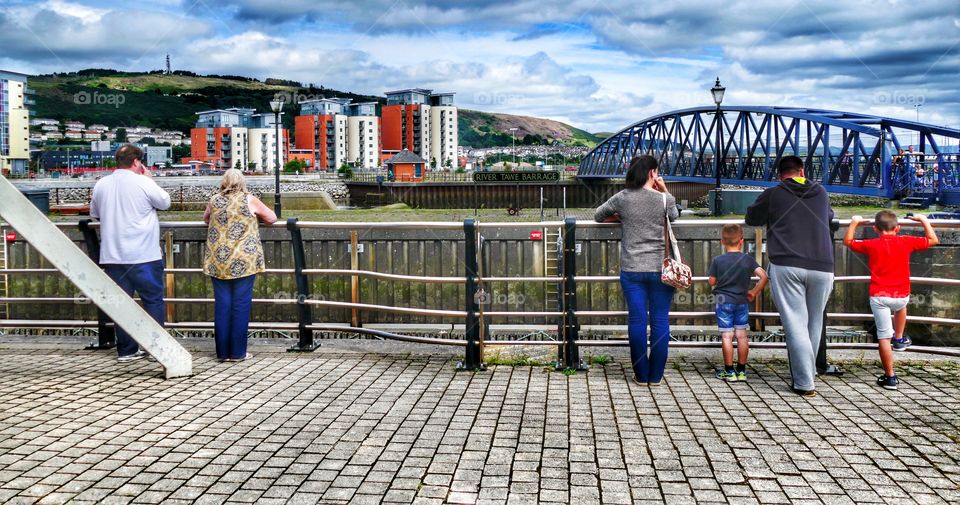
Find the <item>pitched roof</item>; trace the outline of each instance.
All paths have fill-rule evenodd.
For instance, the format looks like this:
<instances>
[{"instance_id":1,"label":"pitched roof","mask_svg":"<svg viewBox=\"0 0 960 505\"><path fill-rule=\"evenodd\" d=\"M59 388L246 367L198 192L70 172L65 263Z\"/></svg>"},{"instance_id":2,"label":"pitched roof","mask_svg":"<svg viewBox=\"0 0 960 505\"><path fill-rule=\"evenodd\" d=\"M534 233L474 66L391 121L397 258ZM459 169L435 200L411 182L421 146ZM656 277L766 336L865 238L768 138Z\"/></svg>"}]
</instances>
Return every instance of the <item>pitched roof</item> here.
<instances>
[{"instance_id":1,"label":"pitched roof","mask_svg":"<svg viewBox=\"0 0 960 505\"><path fill-rule=\"evenodd\" d=\"M398 153L385 162L388 164L405 163L420 163L425 164L427 160L425 160L416 154L406 149L403 149Z\"/></svg>"}]
</instances>

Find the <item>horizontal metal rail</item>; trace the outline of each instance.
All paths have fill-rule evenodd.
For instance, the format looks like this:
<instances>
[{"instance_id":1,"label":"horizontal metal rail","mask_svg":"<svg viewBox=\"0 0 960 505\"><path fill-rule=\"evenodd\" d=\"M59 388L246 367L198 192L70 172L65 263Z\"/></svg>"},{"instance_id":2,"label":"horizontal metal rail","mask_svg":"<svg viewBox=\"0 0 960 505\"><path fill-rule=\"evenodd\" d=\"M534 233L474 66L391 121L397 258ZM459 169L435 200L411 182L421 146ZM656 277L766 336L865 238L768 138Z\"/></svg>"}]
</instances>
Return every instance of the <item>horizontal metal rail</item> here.
<instances>
[{"instance_id":1,"label":"horizontal metal rail","mask_svg":"<svg viewBox=\"0 0 960 505\"><path fill-rule=\"evenodd\" d=\"M461 284L465 282L464 277L436 276L421 276L385 273L366 270L334 269L304 269L303 274L311 275L361 276L389 280L429 283L440 283ZM539 276L521 277L476 277L477 282L559 282L566 279L562 276ZM960 280L931 277L911 277L911 285L952 286L960 286ZM59 273L57 269L41 268L2 269L3 274L21 275L30 274L52 274ZM576 276L577 282L616 282L620 281L620 276ZM834 283L845 283L870 282L870 276L838 276L834 278ZM165 273L204 273L202 268L169 268L164 270ZM266 269L263 274L295 274L295 269ZM693 276L692 281L700 283L709 281L707 276ZM757 277L751 277L756 282Z\"/></svg>"},{"instance_id":2,"label":"horizontal metal rail","mask_svg":"<svg viewBox=\"0 0 960 505\"><path fill-rule=\"evenodd\" d=\"M366 334L392 340L438 345L465 347L468 343L464 340L424 337L400 334L379 330L346 326L313 324L310 329L320 331ZM0 327L44 329L57 328L96 328L98 321L74 320L0 320ZM554 347L563 345L563 341L537 340L486 340L485 346L547 346ZM960 357L960 349L956 349L913 345L907 348L907 352ZM628 339L610 339L608 340L578 340L578 345L593 347L625 347L630 345ZM673 348L719 348L721 344L720 340L709 342L688 342L672 341L669 345ZM876 344L862 343L827 343L828 349L869 350L876 349ZM212 329L214 324L210 322L180 322L165 324L166 328L187 329ZM272 323L250 322L250 328L260 330L278 329L295 330L297 323ZM750 346L754 349L785 349L785 342L751 342Z\"/></svg>"},{"instance_id":3,"label":"horizontal metal rail","mask_svg":"<svg viewBox=\"0 0 960 505\"><path fill-rule=\"evenodd\" d=\"M320 222L302 221L297 224L302 228L341 230L371 229L404 230L419 230L426 229L462 231L463 222L420 221L400 222ZM495 222L487 223L479 222L475 225L480 229L518 229L564 226L564 221L531 221L529 222ZM746 225L743 219L719 219L701 220L679 219L670 223L674 227L696 227L708 225L717 226L728 224ZM162 229L186 229L207 228L206 224L201 221L168 221L159 223ZM576 221L577 228L617 228L621 223L600 223L589 220ZM936 228L960 228L960 220L930 220L931 225ZM921 224L911 220L903 219L898 222L903 228L920 228ZM77 227L77 222L59 222L54 224L60 228L73 229ZM285 229L285 223L275 223L270 225L260 224L261 228ZM851 219L838 219L841 227L850 225ZM93 228L99 228L99 222L94 222L89 225Z\"/></svg>"},{"instance_id":4,"label":"horizontal metal rail","mask_svg":"<svg viewBox=\"0 0 960 505\"><path fill-rule=\"evenodd\" d=\"M324 275L347 276L355 276L368 277L389 280L393 280L426 283L445 283L462 284L466 282L465 277L433 276L421 276L387 273L365 270L335 269L305 269L301 272L305 275Z\"/></svg>"}]
</instances>

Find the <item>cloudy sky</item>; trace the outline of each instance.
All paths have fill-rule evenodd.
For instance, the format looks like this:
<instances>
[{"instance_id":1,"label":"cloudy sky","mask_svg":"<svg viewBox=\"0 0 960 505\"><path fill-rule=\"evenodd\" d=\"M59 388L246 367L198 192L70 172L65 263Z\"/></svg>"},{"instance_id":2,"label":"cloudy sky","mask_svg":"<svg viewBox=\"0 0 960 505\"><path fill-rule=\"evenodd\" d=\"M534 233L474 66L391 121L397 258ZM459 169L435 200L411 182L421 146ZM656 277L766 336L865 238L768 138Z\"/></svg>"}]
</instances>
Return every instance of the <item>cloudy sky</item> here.
<instances>
[{"instance_id":1,"label":"cloudy sky","mask_svg":"<svg viewBox=\"0 0 960 505\"><path fill-rule=\"evenodd\" d=\"M711 104L709 89L717 75L728 89L724 104L745 105L758 104L829 108L915 119L915 104L920 102L920 121L960 127L960 1L832 0L679 1L595 0L430 0L169 0L138 2L104 0L42 1L4 0L0 6L0 68L34 74L97 67L136 71L162 68L165 54L170 53L175 69L293 79L338 89L374 94L401 87L423 87L456 92L460 107L554 118L591 131L612 131L649 116L679 108Z\"/></svg>"}]
</instances>

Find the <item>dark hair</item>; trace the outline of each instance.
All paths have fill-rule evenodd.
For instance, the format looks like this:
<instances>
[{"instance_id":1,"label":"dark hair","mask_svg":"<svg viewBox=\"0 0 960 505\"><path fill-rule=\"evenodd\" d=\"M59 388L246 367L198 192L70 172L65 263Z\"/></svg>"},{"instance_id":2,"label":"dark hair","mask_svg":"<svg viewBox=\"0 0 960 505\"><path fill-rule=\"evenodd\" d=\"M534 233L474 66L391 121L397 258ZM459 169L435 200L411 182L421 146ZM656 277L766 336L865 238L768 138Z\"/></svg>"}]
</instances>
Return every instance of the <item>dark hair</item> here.
<instances>
[{"instance_id":1,"label":"dark hair","mask_svg":"<svg viewBox=\"0 0 960 505\"><path fill-rule=\"evenodd\" d=\"M778 175L782 177L791 174L800 172L804 167L803 160L797 156L790 155L781 158L778 164Z\"/></svg>"},{"instance_id":2,"label":"dark hair","mask_svg":"<svg viewBox=\"0 0 960 505\"><path fill-rule=\"evenodd\" d=\"M136 159L141 159L143 155L143 151L139 148L131 144L123 144L116 152L114 156L118 167L121 168L130 168Z\"/></svg>"},{"instance_id":3,"label":"dark hair","mask_svg":"<svg viewBox=\"0 0 960 505\"><path fill-rule=\"evenodd\" d=\"M896 214L890 210L883 210L876 213L874 225L881 231L893 231L898 225L898 220Z\"/></svg>"},{"instance_id":4,"label":"dark hair","mask_svg":"<svg viewBox=\"0 0 960 505\"><path fill-rule=\"evenodd\" d=\"M743 237L743 228L738 224L725 224L721 230L721 242L726 246L736 246Z\"/></svg>"},{"instance_id":5,"label":"dark hair","mask_svg":"<svg viewBox=\"0 0 960 505\"><path fill-rule=\"evenodd\" d=\"M654 170L658 169L658 162L653 156L647 155L635 157L631 160L625 178L625 185L627 189L638 189L644 186L648 179L650 170Z\"/></svg>"}]
</instances>

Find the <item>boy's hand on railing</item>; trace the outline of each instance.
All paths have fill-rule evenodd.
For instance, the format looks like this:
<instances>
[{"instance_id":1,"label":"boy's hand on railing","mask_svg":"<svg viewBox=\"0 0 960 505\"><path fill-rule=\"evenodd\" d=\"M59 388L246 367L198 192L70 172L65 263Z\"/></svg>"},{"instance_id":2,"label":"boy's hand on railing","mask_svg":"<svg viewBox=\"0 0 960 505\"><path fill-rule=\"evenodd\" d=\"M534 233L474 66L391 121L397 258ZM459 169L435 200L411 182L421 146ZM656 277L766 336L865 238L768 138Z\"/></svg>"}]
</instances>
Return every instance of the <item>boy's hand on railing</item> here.
<instances>
[{"instance_id":1,"label":"boy's hand on railing","mask_svg":"<svg viewBox=\"0 0 960 505\"><path fill-rule=\"evenodd\" d=\"M906 216L906 217L911 220L921 223L927 222L928 220L927 216L922 214L910 214Z\"/></svg>"}]
</instances>

